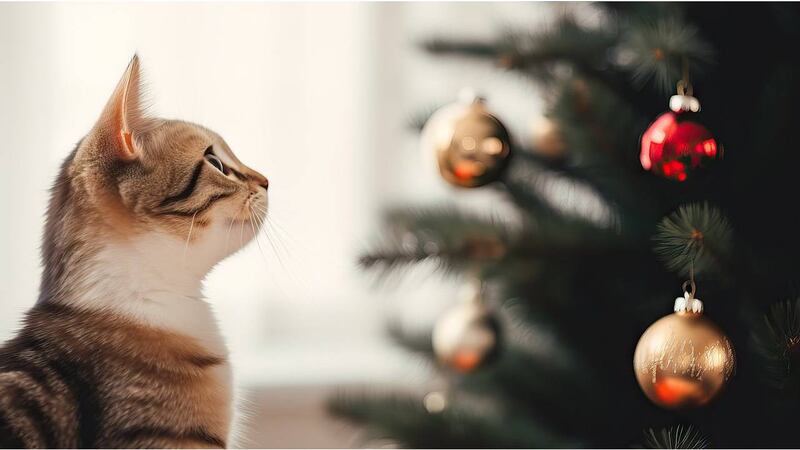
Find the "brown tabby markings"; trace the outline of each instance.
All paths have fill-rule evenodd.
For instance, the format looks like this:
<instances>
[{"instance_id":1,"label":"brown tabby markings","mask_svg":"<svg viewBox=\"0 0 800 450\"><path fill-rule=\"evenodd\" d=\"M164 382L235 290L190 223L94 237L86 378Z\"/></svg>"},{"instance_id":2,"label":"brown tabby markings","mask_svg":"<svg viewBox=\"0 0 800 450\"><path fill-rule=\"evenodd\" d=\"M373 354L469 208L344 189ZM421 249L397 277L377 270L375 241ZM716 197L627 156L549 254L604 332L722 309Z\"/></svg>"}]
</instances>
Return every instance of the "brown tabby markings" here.
<instances>
[{"instance_id":1,"label":"brown tabby markings","mask_svg":"<svg viewBox=\"0 0 800 450\"><path fill-rule=\"evenodd\" d=\"M214 264L240 248L255 234L266 207L267 178L240 162L222 138L211 130L188 122L148 118L141 107L138 58L134 58L94 127L65 160L52 190L42 246L43 272L38 303L28 312L22 328L13 339L0 347L0 447L225 447L233 411L227 352L210 310L200 292L202 279ZM223 233L234 224L240 229L237 243ZM209 152L225 163L222 171L207 159Z\"/></svg>"},{"instance_id":2,"label":"brown tabby markings","mask_svg":"<svg viewBox=\"0 0 800 450\"><path fill-rule=\"evenodd\" d=\"M224 447L227 431L227 411L230 406L226 393L220 391L209 369L222 364L225 359L209 353L185 337L136 324L116 315L93 312L48 303L36 306L27 317L24 331L7 345L0 354L0 409L22 406L23 413L8 417L5 431L0 427L0 442L7 446L32 447ZM9 442L4 439L9 436L18 436L19 441Z\"/></svg>"}]
</instances>

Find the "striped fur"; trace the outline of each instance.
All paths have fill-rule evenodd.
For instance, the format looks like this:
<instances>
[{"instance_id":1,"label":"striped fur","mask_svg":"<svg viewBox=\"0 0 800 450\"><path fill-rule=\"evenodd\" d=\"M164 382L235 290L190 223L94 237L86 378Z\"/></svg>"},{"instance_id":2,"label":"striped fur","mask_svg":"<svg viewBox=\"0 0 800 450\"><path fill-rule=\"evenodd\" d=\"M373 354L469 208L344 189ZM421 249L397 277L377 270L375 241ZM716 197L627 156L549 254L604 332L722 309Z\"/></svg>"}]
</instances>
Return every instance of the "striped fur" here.
<instances>
[{"instance_id":1,"label":"striped fur","mask_svg":"<svg viewBox=\"0 0 800 450\"><path fill-rule=\"evenodd\" d=\"M224 358L207 352L189 339L176 334L139 325L120 316L49 303L38 305L28 313L23 330L0 350L0 441L3 447L93 448L170 447L225 447L228 430L226 411L230 401L216 385L212 369L225 363Z\"/></svg>"},{"instance_id":2,"label":"striped fur","mask_svg":"<svg viewBox=\"0 0 800 450\"><path fill-rule=\"evenodd\" d=\"M253 239L267 210L267 178L241 163L221 137L206 128L186 122L145 117L142 107L138 58L134 58L96 124L64 162L52 190L42 246L43 273L38 303L28 312L16 337L0 347L0 447L226 447L234 418L231 377L226 348L208 302L202 296L202 280L214 265Z\"/></svg>"}]
</instances>

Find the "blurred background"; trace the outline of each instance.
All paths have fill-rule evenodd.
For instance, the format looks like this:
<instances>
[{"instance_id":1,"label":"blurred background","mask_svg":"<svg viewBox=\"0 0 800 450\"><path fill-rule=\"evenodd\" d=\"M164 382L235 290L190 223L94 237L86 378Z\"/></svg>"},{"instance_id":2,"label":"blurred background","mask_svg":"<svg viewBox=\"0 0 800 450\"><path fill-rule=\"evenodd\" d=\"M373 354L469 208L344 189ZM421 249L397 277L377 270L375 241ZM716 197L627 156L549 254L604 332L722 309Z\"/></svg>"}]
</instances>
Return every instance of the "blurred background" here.
<instances>
[{"instance_id":1,"label":"blurred background","mask_svg":"<svg viewBox=\"0 0 800 450\"><path fill-rule=\"evenodd\" d=\"M420 275L391 286L378 286L357 267L357 257L371 244L382 209L390 205L453 197L453 190L424 164L417 132L409 126L418 110L453 101L461 88L472 87L491 98L492 106L503 110L510 130L526 138L541 107L533 85L514 75L502 76L488 66L442 61L419 50L419 42L434 35L493 37L500 28L514 24L535 28L563 6L552 4L500 4L416 3L370 4L61 3L11 4L0 4L0 132L5 173L0 179L0 303L0 340L11 336L22 314L36 300L40 273L39 245L48 191L62 160L93 124L134 51L140 54L154 114L201 123L221 133L242 160L270 177L271 243L263 239L218 266L207 280L206 293L219 314L250 416L246 445L287 447L354 446L359 432L326 416L323 403L333 387L352 384L401 385L425 384L430 378L429 367L391 344L385 333L386 318L401 315L410 323L428 324L450 301L458 281ZM498 210L493 191L456 195L469 208ZM526 102L517 101L520 93L532 93ZM403 291L404 302L393 293Z\"/></svg>"},{"instance_id":2,"label":"blurred background","mask_svg":"<svg viewBox=\"0 0 800 450\"><path fill-rule=\"evenodd\" d=\"M270 214L265 236L219 265L208 278L205 291L217 312L231 349L243 417L237 445L264 447L590 447L611 448L798 447L796 420L800 413L800 273L796 270L800 241L792 202L800 159L794 139L800 95L798 51L800 8L796 3L611 2L607 3L335 3L0 4L0 131L4 169L0 182L0 339L11 336L24 311L35 302L40 271L38 248L49 187L63 158L94 122L134 51L139 53L156 114L201 123L221 133L242 161L270 178Z\"/></svg>"}]
</instances>

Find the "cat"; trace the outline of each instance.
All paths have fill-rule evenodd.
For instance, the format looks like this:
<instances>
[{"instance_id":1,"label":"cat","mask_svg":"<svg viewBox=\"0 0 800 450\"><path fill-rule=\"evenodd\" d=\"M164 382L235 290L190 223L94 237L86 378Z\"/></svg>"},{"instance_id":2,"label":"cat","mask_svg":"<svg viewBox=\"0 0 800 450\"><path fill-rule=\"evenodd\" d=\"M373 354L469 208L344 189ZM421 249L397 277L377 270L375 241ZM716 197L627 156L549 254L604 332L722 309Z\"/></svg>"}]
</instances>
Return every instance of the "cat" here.
<instances>
[{"instance_id":1,"label":"cat","mask_svg":"<svg viewBox=\"0 0 800 450\"><path fill-rule=\"evenodd\" d=\"M211 310L201 293L202 280L213 266L254 238L266 216L268 180L262 175L242 164L219 134L193 123L149 117L143 105L139 58L134 56L95 125L65 160L53 187L44 230L42 250L43 272L38 301L26 315L18 333L0 348L0 447L227 447L234 410L228 353Z\"/></svg>"}]
</instances>

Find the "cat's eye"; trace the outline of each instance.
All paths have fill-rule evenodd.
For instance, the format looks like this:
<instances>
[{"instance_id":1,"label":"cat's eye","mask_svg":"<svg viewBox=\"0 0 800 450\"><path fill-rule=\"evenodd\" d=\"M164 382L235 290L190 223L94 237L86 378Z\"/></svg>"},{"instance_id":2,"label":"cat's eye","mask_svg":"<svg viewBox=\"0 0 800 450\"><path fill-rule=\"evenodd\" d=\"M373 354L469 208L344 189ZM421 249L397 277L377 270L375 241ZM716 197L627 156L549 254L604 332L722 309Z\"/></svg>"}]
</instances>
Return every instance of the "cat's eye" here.
<instances>
[{"instance_id":1,"label":"cat's eye","mask_svg":"<svg viewBox=\"0 0 800 450\"><path fill-rule=\"evenodd\" d=\"M224 163L217 156L210 152L210 146L209 149L206 151L205 158L208 162L222 173L225 174L226 170Z\"/></svg>"}]
</instances>

